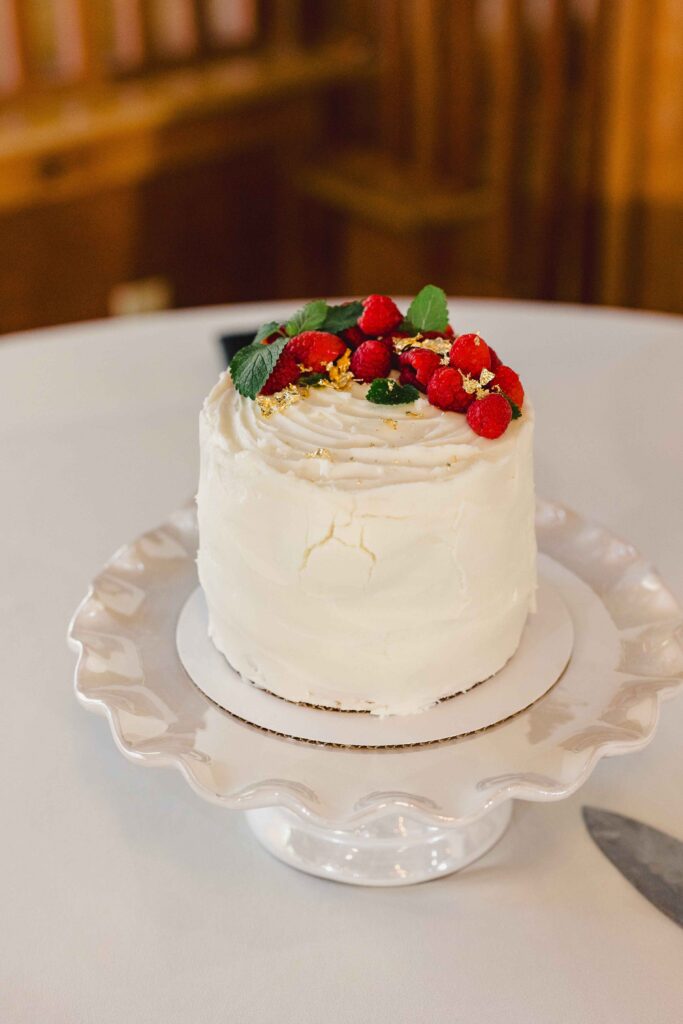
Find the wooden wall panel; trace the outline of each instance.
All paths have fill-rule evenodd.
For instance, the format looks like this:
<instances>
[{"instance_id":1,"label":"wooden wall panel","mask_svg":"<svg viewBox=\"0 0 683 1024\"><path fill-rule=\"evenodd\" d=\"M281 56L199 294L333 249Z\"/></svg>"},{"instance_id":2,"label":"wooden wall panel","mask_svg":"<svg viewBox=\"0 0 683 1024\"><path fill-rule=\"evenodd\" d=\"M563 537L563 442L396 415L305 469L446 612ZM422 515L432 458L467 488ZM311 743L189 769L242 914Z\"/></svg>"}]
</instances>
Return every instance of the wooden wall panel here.
<instances>
[{"instance_id":1,"label":"wooden wall panel","mask_svg":"<svg viewBox=\"0 0 683 1024\"><path fill-rule=\"evenodd\" d=\"M608 303L683 311L683 91L681 72L683 65L683 8L678 0L630 0L614 8L614 55L606 105L604 161L601 188L603 216L599 245L602 285L599 299Z\"/></svg>"},{"instance_id":2,"label":"wooden wall panel","mask_svg":"<svg viewBox=\"0 0 683 1024\"><path fill-rule=\"evenodd\" d=\"M138 184L102 192L78 200L23 210L3 218L0 245L0 332L107 316L111 291L120 284L159 275L167 279L176 305L187 306L270 297L277 292L276 248L271 227L278 220L275 205L279 173L277 164L264 158L256 167L251 156L182 168Z\"/></svg>"},{"instance_id":3,"label":"wooden wall panel","mask_svg":"<svg viewBox=\"0 0 683 1024\"><path fill-rule=\"evenodd\" d=\"M643 189L645 210L642 215L642 270L636 297L637 305L683 312L683 3L679 0L658 0L658 19L653 41L651 100L647 149L643 170Z\"/></svg>"},{"instance_id":4,"label":"wooden wall panel","mask_svg":"<svg viewBox=\"0 0 683 1024\"><path fill-rule=\"evenodd\" d=\"M44 0L30 0L40 24L32 26L24 0L0 0L0 46L20 30L13 60L0 53L0 330L105 314L112 286L161 274L180 305L263 297L372 290L413 291L430 277L454 292L604 302L683 311L680 269L683 260L683 4L678 0L416 0L239 0L246 17L243 38L230 41L230 17L222 23L226 38L211 37L211 18L232 0ZM250 53L234 61L224 55L244 43ZM56 13L60 30L53 40L46 32ZM32 30L41 45L33 52L28 41ZM261 18L252 32L249 11Z\"/></svg>"}]
</instances>

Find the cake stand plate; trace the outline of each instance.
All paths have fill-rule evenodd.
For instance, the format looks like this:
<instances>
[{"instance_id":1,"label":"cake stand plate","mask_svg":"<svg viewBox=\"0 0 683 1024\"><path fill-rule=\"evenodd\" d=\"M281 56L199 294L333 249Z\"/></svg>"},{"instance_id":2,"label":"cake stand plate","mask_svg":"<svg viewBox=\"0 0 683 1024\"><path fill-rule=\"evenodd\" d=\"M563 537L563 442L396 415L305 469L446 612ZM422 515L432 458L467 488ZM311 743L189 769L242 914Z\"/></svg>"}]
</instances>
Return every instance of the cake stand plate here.
<instances>
[{"instance_id":1,"label":"cake stand plate","mask_svg":"<svg viewBox=\"0 0 683 1024\"><path fill-rule=\"evenodd\" d=\"M680 688L683 671L683 612L660 578L632 546L560 506L540 501L537 510L537 538L545 559L542 578L565 607L574 629L570 660L559 679L543 692L531 705L477 731L459 728L457 738L428 740L415 745L327 743L251 724L219 707L193 684L175 646L179 616L196 587L196 519L193 505L174 514L163 525L122 548L97 577L70 624L69 637L78 654L76 693L84 705L107 716L119 749L140 764L178 767L197 793L227 808L245 810L253 831L266 848L288 864L314 874L356 884L397 885L440 877L466 865L487 850L502 834L510 819L513 798L548 802L570 795L584 782L601 757L641 749L654 735L661 699ZM363 728L390 727L393 720L294 707L302 714L365 722ZM465 705L466 694L438 707ZM495 678L472 691L495 686ZM263 693L270 703L285 703Z\"/></svg>"}]
</instances>

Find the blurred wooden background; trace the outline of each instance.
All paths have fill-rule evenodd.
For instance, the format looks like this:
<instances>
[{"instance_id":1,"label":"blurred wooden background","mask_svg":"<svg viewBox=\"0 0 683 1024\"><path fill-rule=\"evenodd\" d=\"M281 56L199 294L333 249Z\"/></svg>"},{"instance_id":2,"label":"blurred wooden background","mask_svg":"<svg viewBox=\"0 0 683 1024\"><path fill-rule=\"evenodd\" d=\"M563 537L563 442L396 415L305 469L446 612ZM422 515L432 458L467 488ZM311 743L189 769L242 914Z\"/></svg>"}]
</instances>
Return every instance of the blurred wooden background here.
<instances>
[{"instance_id":1,"label":"blurred wooden background","mask_svg":"<svg viewBox=\"0 0 683 1024\"><path fill-rule=\"evenodd\" d=\"M683 312L683 92L683 0L0 0L0 332L151 308L286 296L415 290L429 279L457 294L500 295L617 304Z\"/></svg>"}]
</instances>

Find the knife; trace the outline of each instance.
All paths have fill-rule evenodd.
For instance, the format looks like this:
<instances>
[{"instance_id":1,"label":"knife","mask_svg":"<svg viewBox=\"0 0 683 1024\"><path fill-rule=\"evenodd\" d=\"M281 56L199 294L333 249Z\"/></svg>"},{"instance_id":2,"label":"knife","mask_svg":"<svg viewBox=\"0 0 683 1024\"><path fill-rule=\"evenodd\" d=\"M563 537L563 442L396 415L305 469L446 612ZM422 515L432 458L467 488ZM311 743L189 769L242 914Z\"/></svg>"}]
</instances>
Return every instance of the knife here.
<instances>
[{"instance_id":1,"label":"knife","mask_svg":"<svg viewBox=\"0 0 683 1024\"><path fill-rule=\"evenodd\" d=\"M634 887L658 909L683 928L683 842L669 835L633 819L597 808L584 806L581 811L589 834L603 853Z\"/></svg>"}]
</instances>

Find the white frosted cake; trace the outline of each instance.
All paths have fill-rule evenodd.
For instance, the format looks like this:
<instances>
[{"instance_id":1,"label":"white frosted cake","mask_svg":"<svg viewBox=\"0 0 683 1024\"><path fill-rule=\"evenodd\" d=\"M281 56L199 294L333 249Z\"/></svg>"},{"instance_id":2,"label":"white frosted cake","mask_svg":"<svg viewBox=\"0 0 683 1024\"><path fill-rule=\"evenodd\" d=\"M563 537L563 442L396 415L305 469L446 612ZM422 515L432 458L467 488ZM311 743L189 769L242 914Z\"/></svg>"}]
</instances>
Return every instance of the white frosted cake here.
<instances>
[{"instance_id":1,"label":"white frosted cake","mask_svg":"<svg viewBox=\"0 0 683 1024\"><path fill-rule=\"evenodd\" d=\"M208 608L210 637L217 648L245 679L289 701L379 713L413 713L491 677L514 655L534 599L536 580L532 443L534 414L527 399L521 411L509 391L525 402L519 381L477 335L463 335L461 367L455 365L453 333L441 320L436 332L419 325L419 306L411 321L387 328L387 299L373 324L371 298L364 303L332 308L357 314L353 325L336 331L337 349L327 328L345 324L344 317L322 319L309 331L287 325L295 346L271 332L255 343L220 379L206 401L200 419L201 470L198 497L199 537L198 569ZM480 342L487 350L490 369L479 368ZM496 371L507 389L496 387ZM376 345L385 346L389 362Z\"/></svg>"}]
</instances>

